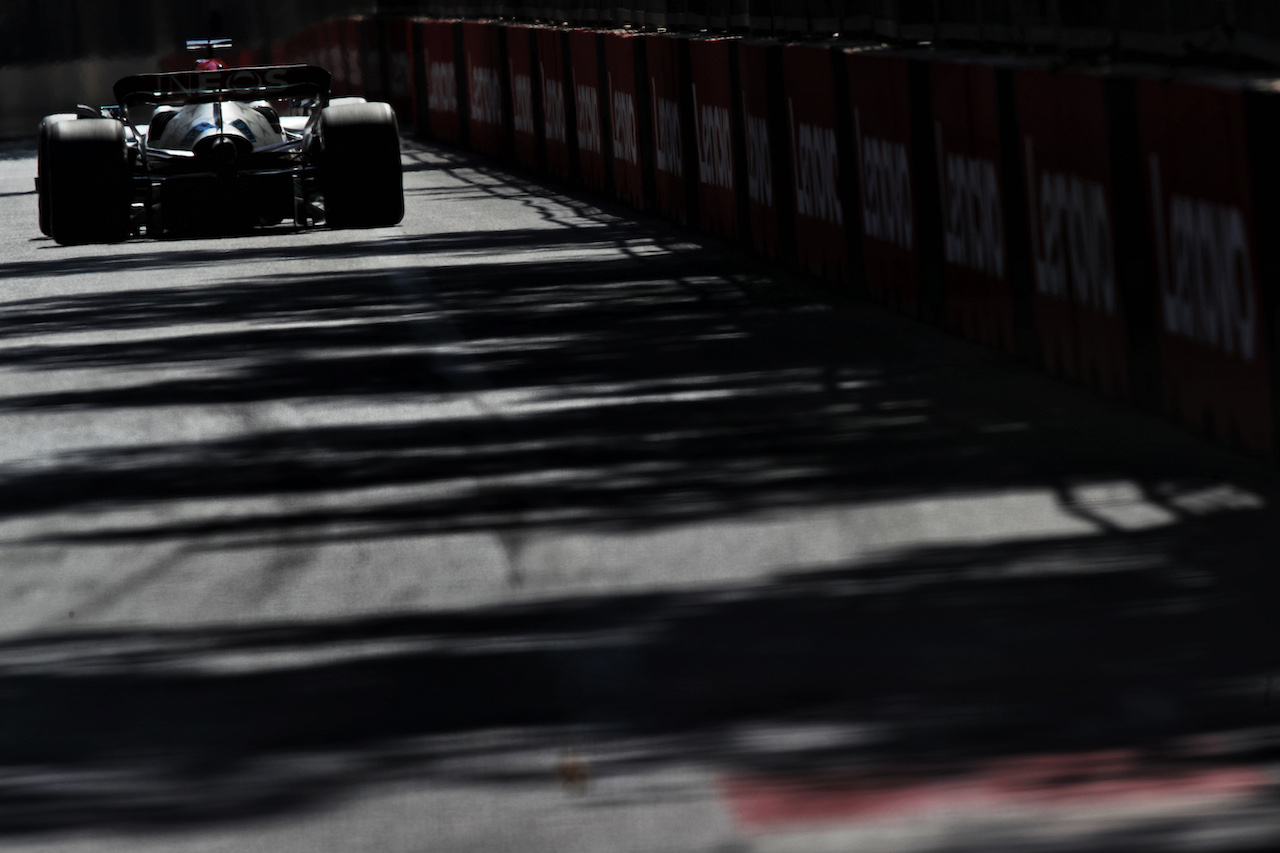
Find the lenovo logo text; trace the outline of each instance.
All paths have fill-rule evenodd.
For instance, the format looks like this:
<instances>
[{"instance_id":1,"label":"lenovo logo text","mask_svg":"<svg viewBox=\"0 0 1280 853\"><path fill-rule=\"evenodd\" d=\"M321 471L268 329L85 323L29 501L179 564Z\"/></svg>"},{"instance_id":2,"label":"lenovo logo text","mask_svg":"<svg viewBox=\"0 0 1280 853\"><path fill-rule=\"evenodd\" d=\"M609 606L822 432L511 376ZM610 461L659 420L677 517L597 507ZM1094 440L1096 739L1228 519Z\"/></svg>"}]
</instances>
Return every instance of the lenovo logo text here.
<instances>
[{"instance_id":1,"label":"lenovo logo text","mask_svg":"<svg viewBox=\"0 0 1280 853\"><path fill-rule=\"evenodd\" d=\"M693 93L697 125L699 168L700 181L705 184L731 190L733 186L733 168L731 124L729 109L708 105L698 106L697 87L693 86Z\"/></svg>"},{"instance_id":2,"label":"lenovo logo text","mask_svg":"<svg viewBox=\"0 0 1280 853\"><path fill-rule=\"evenodd\" d=\"M470 120L474 123L497 125L502 124L501 95L501 85L499 76L496 70L482 66L471 66L468 70Z\"/></svg>"},{"instance_id":3,"label":"lenovo logo text","mask_svg":"<svg viewBox=\"0 0 1280 853\"><path fill-rule=\"evenodd\" d=\"M683 176L683 163L681 129L678 101L655 96L653 102L655 129L657 170L678 177ZM656 80L653 85L656 92Z\"/></svg>"},{"instance_id":4,"label":"lenovo logo text","mask_svg":"<svg viewBox=\"0 0 1280 853\"><path fill-rule=\"evenodd\" d=\"M843 224L843 211L838 189L839 163L836 135L833 129L795 121L793 105L788 101L794 157L794 176L798 214L838 225Z\"/></svg>"},{"instance_id":5,"label":"lenovo logo text","mask_svg":"<svg viewBox=\"0 0 1280 853\"><path fill-rule=\"evenodd\" d=\"M599 154L603 152L599 107L598 91L595 86L577 85L575 89L576 116L578 145L581 150Z\"/></svg>"},{"instance_id":6,"label":"lenovo logo text","mask_svg":"<svg viewBox=\"0 0 1280 853\"><path fill-rule=\"evenodd\" d=\"M773 192L771 162L771 148L767 120L750 114L744 109L746 116L748 190L751 201L770 207L773 203Z\"/></svg>"},{"instance_id":7,"label":"lenovo logo text","mask_svg":"<svg viewBox=\"0 0 1280 853\"><path fill-rule=\"evenodd\" d=\"M909 250L914 248L914 214L908 153L904 144L866 135L862 132L860 111L855 110L855 125L861 169L863 228L866 236Z\"/></svg>"},{"instance_id":8,"label":"lenovo logo text","mask_svg":"<svg viewBox=\"0 0 1280 853\"><path fill-rule=\"evenodd\" d=\"M1075 176L1046 171L1039 176L1038 198L1032 197L1032 242L1036 288L1039 293L1059 299L1072 299L1078 304L1112 316L1116 309L1114 249L1109 207L1102 184ZM1027 157L1030 186L1035 188L1031 142L1027 139Z\"/></svg>"},{"instance_id":9,"label":"lenovo logo text","mask_svg":"<svg viewBox=\"0 0 1280 853\"><path fill-rule=\"evenodd\" d=\"M944 257L947 263L1001 279L1005 272L1005 241L1002 206L995 164L985 159L946 153L940 124L935 126L944 217Z\"/></svg>"},{"instance_id":10,"label":"lenovo logo text","mask_svg":"<svg viewBox=\"0 0 1280 853\"><path fill-rule=\"evenodd\" d=\"M567 142L567 125L562 81L549 79L543 74L543 92L545 135L546 140L562 143Z\"/></svg>"},{"instance_id":11,"label":"lenovo logo text","mask_svg":"<svg viewBox=\"0 0 1280 853\"><path fill-rule=\"evenodd\" d=\"M1162 320L1165 331L1251 362L1256 356L1257 307L1254 274L1243 212L1237 207L1171 194L1166 202L1162 193L1158 159L1153 155L1150 162L1162 304Z\"/></svg>"},{"instance_id":12,"label":"lenovo logo text","mask_svg":"<svg viewBox=\"0 0 1280 853\"><path fill-rule=\"evenodd\" d=\"M612 94L612 143L615 158L635 166L639 165L639 153L638 130L634 98L631 94L614 90Z\"/></svg>"},{"instance_id":13,"label":"lenovo logo text","mask_svg":"<svg viewBox=\"0 0 1280 853\"><path fill-rule=\"evenodd\" d=\"M457 112L457 85L454 66L452 62L434 62L429 65L428 96L428 108L433 111Z\"/></svg>"}]
</instances>

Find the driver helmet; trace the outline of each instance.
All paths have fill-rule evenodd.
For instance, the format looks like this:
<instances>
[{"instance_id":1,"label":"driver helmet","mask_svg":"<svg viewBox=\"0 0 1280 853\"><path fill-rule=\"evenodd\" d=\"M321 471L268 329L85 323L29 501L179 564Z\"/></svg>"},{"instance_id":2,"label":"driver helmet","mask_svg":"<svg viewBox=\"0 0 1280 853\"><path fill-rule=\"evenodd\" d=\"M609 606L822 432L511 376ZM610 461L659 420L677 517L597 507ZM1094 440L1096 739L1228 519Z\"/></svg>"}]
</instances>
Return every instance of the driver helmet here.
<instances>
[{"instance_id":1,"label":"driver helmet","mask_svg":"<svg viewBox=\"0 0 1280 853\"><path fill-rule=\"evenodd\" d=\"M204 72L209 71L215 71L225 69L226 65L220 60L212 58L199 59L195 64L195 70Z\"/></svg>"}]
</instances>

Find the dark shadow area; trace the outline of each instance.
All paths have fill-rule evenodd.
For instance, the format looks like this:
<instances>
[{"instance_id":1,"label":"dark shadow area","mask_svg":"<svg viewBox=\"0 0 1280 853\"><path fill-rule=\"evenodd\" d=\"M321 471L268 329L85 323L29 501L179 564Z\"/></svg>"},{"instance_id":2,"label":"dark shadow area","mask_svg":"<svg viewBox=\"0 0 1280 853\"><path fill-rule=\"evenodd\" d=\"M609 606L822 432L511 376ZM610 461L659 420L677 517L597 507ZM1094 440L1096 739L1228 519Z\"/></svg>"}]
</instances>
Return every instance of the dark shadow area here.
<instances>
[{"instance_id":1,"label":"dark shadow area","mask_svg":"<svg viewBox=\"0 0 1280 853\"><path fill-rule=\"evenodd\" d=\"M113 370L128 381L0 397L0 412L101 414L130 409L284 401L358 407L403 402L441 406L429 416L249 432L229 439L108 447L0 469L0 520L73 512L96 523L76 533L51 528L14 544L174 541L210 548L478 531L637 531L778 512L962 496L1046 492L1093 532L1074 536L1027 533L1018 543L936 546L818 571L799 565L756 583L643 594L615 593L446 613L185 630L100 630L46 634L0 643L0 834L184 828L304 811L389 780L523 784L545 775L513 753L625 741L629 748L593 761L599 776L695 761L732 775L857 774L863 785L962 777L1002 757L1126 750L1151 775L1275 762L1280 726L1267 683L1280 666L1276 634L1278 531L1273 473L1159 423L1103 406L986 352L886 313L781 282L731 251L604 217L588 227L456 232L302 246L267 238L224 251L130 244L119 254L0 264L5 281L259 260L396 258L388 267L144 289L122 287L0 304L0 371ZM1080 497L1082 485L1119 482L1166 518L1157 526L1127 526L1114 506ZM245 502L241 513L182 519L169 512L97 524L97 511L176 504L189 499ZM383 488L382 498L255 510L263 498L325 494ZM532 187L504 191L537 204Z\"/></svg>"},{"instance_id":2,"label":"dark shadow area","mask_svg":"<svg viewBox=\"0 0 1280 853\"><path fill-rule=\"evenodd\" d=\"M310 400L336 404L459 399L482 393L519 395L519 413L265 431L221 441L134 447L70 454L36 471L0 471L0 516L126 506L191 498L246 498L384 486L427 486L474 478L471 493L328 510L101 532L102 538L248 534L270 530L319 542L329 536L372 536L482 529L583 526L628 529L781 508L1050 487L1068 497L1074 483L1124 480L1177 516L1183 512L1167 498L1224 482L1213 452L1187 454L1188 438L1165 429L1110 431L1110 413L1064 408L1061 389L1007 365L997 355L909 327L908 322L876 310L855 312L776 288L712 252L670 251L643 257L464 263L227 282L209 286L108 292L10 303L0 308L0 368L27 371L103 368L167 374L159 380L0 398L0 411L15 413ZM625 229L605 227L547 232L444 234L404 241L416 251L463 252L603 246L626 237ZM156 331L157 336L44 344L41 337L105 330ZM333 246L335 253L410 252L394 240ZM1271 499L1268 475L1241 462L1255 477L1238 483ZM213 330L166 337L162 330L194 318Z\"/></svg>"},{"instance_id":3,"label":"dark shadow area","mask_svg":"<svg viewBox=\"0 0 1280 853\"><path fill-rule=\"evenodd\" d=\"M314 807L345 791L394 778L500 784L537 782L552 770L503 758L505 753L625 740L629 748L593 764L601 777L689 760L759 777L855 773L862 785L901 785L913 779L957 779L1002 757L1126 752L1146 774L1168 776L1275 760L1280 728L1263 692L1277 661L1274 618L1238 584L1185 571L1208 554L1182 557L1189 542L1228 541L1233 530L1213 521L1173 538L1152 534L1126 539L1048 539L1002 546L927 549L871 565L779 577L760 585L640 595L612 595L433 615L186 631L100 631L1 644L0 764L11 782L0 787L0 831L6 834L89 828L195 825ZM480 730L505 730L497 741L464 737ZM24 772L47 781L25 787Z\"/></svg>"}]
</instances>

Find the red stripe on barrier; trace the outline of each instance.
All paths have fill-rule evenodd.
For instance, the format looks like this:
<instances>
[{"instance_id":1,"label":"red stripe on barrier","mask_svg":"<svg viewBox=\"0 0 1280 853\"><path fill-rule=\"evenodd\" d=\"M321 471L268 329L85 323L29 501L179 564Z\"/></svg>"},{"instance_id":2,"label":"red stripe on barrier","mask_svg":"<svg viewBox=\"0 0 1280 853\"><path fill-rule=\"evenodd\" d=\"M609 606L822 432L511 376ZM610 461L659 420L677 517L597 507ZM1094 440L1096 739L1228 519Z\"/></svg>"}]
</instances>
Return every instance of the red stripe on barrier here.
<instances>
[{"instance_id":1,"label":"red stripe on barrier","mask_svg":"<svg viewBox=\"0 0 1280 853\"><path fill-rule=\"evenodd\" d=\"M785 141L773 137L770 115L768 68L770 64L770 54L779 49L771 45L746 43L738 45L737 56L746 141L748 209L751 241L757 253L769 258L777 258L781 252L779 202L778 194L785 189L785 182L774 174L775 149Z\"/></svg>"},{"instance_id":2,"label":"red stripe on barrier","mask_svg":"<svg viewBox=\"0 0 1280 853\"><path fill-rule=\"evenodd\" d=\"M1052 72L1036 69L1019 69L1014 76L1025 179L1036 327L1044 364L1049 373L1093 385L1108 395L1128 396L1129 370L1122 289L1117 281L1114 197L1103 78L1099 75Z\"/></svg>"},{"instance_id":3,"label":"red stripe on barrier","mask_svg":"<svg viewBox=\"0 0 1280 853\"><path fill-rule=\"evenodd\" d=\"M422 60L425 65L427 88L426 132L437 139L457 146L461 141L461 130L459 96L455 63L453 24L445 21L425 21L420 23L423 48Z\"/></svg>"},{"instance_id":4,"label":"red stripe on barrier","mask_svg":"<svg viewBox=\"0 0 1280 853\"><path fill-rule=\"evenodd\" d=\"M658 35L645 36L645 45L650 88L650 107L652 133L649 142L654 153L655 204L661 214L680 224L689 224L687 181L693 164L685 163L683 124L681 102L688 83L680 75L679 51L680 45L677 39Z\"/></svg>"},{"instance_id":5,"label":"red stripe on barrier","mask_svg":"<svg viewBox=\"0 0 1280 853\"><path fill-rule=\"evenodd\" d=\"M934 127L942 217L945 307L948 324L968 338L1016 352L1009 270L1010 266L1002 190L1001 158L995 70L987 65L936 61L931 70Z\"/></svg>"},{"instance_id":6,"label":"red stripe on barrier","mask_svg":"<svg viewBox=\"0 0 1280 853\"><path fill-rule=\"evenodd\" d=\"M1270 454L1272 450L1267 351L1242 92L1194 83L1141 80L1138 85L1138 121L1152 245L1159 289L1157 320L1166 404L1171 413L1213 435Z\"/></svg>"},{"instance_id":7,"label":"red stripe on barrier","mask_svg":"<svg viewBox=\"0 0 1280 853\"><path fill-rule=\"evenodd\" d=\"M509 156L506 132L506 111L502 96L500 49L501 29L486 23L463 23L464 66L467 78L467 109L470 144L473 149L495 156Z\"/></svg>"},{"instance_id":8,"label":"red stripe on barrier","mask_svg":"<svg viewBox=\"0 0 1280 853\"><path fill-rule=\"evenodd\" d=\"M1082 820L1103 811L1122 815L1127 807L1142 815L1154 808L1164 812L1216 802L1236 803L1251 800L1270 787L1269 773L1259 767L1192 764L1181 768L1148 761L1134 749L1017 756L985 760L961 773L939 778L883 777L833 774L808 778L769 778L740 775L720 779L719 787L734 823L750 835L826 825L878 828L882 836L892 822L923 822L936 834L939 819L963 823L965 816L981 816L989 820L1006 819L1029 827L1035 820L1071 814Z\"/></svg>"},{"instance_id":9,"label":"red stripe on barrier","mask_svg":"<svg viewBox=\"0 0 1280 853\"><path fill-rule=\"evenodd\" d=\"M534 29L523 26L508 26L506 31L509 84L512 95L513 151L515 160L522 165L531 168L539 168L534 92L534 82L537 78L533 64L532 40Z\"/></svg>"},{"instance_id":10,"label":"red stripe on barrier","mask_svg":"<svg viewBox=\"0 0 1280 853\"><path fill-rule=\"evenodd\" d=\"M541 29L537 33L537 41L542 111L540 118L544 132L546 167L549 174L561 179L567 179L570 175L570 151L568 143L569 130L565 100L565 85L566 71L563 57L562 34L559 30Z\"/></svg>"},{"instance_id":11,"label":"red stripe on barrier","mask_svg":"<svg viewBox=\"0 0 1280 853\"><path fill-rule=\"evenodd\" d=\"M579 29L568 34L571 62L570 76L575 102L575 118L579 173L582 183L589 189L601 191L606 187L606 162L600 104L600 68L598 54L598 33Z\"/></svg>"},{"instance_id":12,"label":"red stripe on barrier","mask_svg":"<svg viewBox=\"0 0 1280 853\"><path fill-rule=\"evenodd\" d=\"M912 137L910 72L908 60L880 53L848 52L846 58L852 111L862 233L864 271L869 292L875 298L911 316L919 316L921 295L920 236L914 200L920 165Z\"/></svg>"},{"instance_id":13,"label":"red stripe on barrier","mask_svg":"<svg viewBox=\"0 0 1280 853\"><path fill-rule=\"evenodd\" d=\"M848 255L846 242L844 200L841 193L841 167L836 127L837 120L831 50L825 48L797 45L783 46L782 59L786 125L776 131L788 134L791 154L791 179L795 197L796 250L799 262L813 273L834 281L844 281L848 274Z\"/></svg>"},{"instance_id":14,"label":"red stripe on barrier","mask_svg":"<svg viewBox=\"0 0 1280 853\"><path fill-rule=\"evenodd\" d=\"M733 95L730 80L731 40L694 40L689 43L699 186L699 215L702 228L727 239L736 239L738 235L738 192L733 149Z\"/></svg>"},{"instance_id":15,"label":"red stripe on barrier","mask_svg":"<svg viewBox=\"0 0 1280 853\"><path fill-rule=\"evenodd\" d=\"M642 107L638 97L636 74L636 54L637 36L608 33L604 35L609 132L612 144L614 192L620 200L642 208L646 205L639 128L639 111Z\"/></svg>"}]
</instances>

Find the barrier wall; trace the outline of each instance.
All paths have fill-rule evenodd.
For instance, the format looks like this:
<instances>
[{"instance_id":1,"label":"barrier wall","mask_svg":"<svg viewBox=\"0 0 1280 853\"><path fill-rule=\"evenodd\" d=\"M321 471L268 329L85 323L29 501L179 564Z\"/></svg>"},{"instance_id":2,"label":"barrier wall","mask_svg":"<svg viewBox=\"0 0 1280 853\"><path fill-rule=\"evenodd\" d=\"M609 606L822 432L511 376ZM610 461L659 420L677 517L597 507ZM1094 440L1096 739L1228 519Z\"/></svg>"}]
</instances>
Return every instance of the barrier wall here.
<instances>
[{"instance_id":1,"label":"barrier wall","mask_svg":"<svg viewBox=\"0 0 1280 853\"><path fill-rule=\"evenodd\" d=\"M386 77L388 89L385 96L398 114L411 123L416 107L416 60L414 44L414 23L408 19L394 19L386 22L385 40L387 61Z\"/></svg>"},{"instance_id":2,"label":"barrier wall","mask_svg":"<svg viewBox=\"0 0 1280 853\"><path fill-rule=\"evenodd\" d=\"M690 205L693 159L687 156L687 141L690 137L691 90L686 73L687 62L680 55L688 51L688 41L683 38L671 38L659 35L648 35L643 38L649 78L649 107L651 118L651 132L648 142L654 154L653 170L655 191L655 207L659 213L680 224L692 224L695 216Z\"/></svg>"},{"instance_id":3,"label":"barrier wall","mask_svg":"<svg viewBox=\"0 0 1280 853\"><path fill-rule=\"evenodd\" d=\"M700 223L703 229L726 239L735 240L739 237L740 195L742 191L735 140L742 138L740 109L735 109L733 41L726 39L702 39L690 41L690 80L694 121Z\"/></svg>"},{"instance_id":4,"label":"barrier wall","mask_svg":"<svg viewBox=\"0 0 1280 853\"><path fill-rule=\"evenodd\" d=\"M1116 218L1103 76L1022 68L1014 73L1022 160L1026 179L1025 215L1029 226L1036 329L1045 369L1054 375L1093 386L1108 396L1129 397L1129 368L1125 305L1117 271ZM1147 282L1132 281L1123 290L1147 286Z\"/></svg>"},{"instance_id":5,"label":"barrier wall","mask_svg":"<svg viewBox=\"0 0 1280 853\"><path fill-rule=\"evenodd\" d=\"M429 135L448 144L459 145L463 143L460 109L460 95L456 64L455 31L460 25L446 21L425 21L418 24L423 51L422 60L425 72L427 95L425 120L418 123Z\"/></svg>"},{"instance_id":6,"label":"barrier wall","mask_svg":"<svg viewBox=\"0 0 1280 853\"><path fill-rule=\"evenodd\" d=\"M849 51L846 60L854 133L863 264L869 295L914 317L920 314L922 294L920 252L921 230L917 221L915 193L920 184L919 163L931 153L918 151L913 139L911 107L912 99L909 60L882 52Z\"/></svg>"},{"instance_id":7,"label":"barrier wall","mask_svg":"<svg viewBox=\"0 0 1280 853\"><path fill-rule=\"evenodd\" d=\"M942 215L942 250L946 324L966 337L1015 353L1016 347L1010 279L1010 260L1004 195L995 69L988 65L942 61L931 66L933 124L938 175L938 202Z\"/></svg>"},{"instance_id":8,"label":"barrier wall","mask_svg":"<svg viewBox=\"0 0 1280 853\"><path fill-rule=\"evenodd\" d=\"M602 116L607 112L602 97L599 33L578 30L567 35L571 60L570 81L574 99L574 111L577 147L577 169L580 181L589 189L603 191L607 189L609 152L608 147L609 139L604 132Z\"/></svg>"},{"instance_id":9,"label":"barrier wall","mask_svg":"<svg viewBox=\"0 0 1280 853\"><path fill-rule=\"evenodd\" d=\"M1273 455L1280 371L1275 368L1280 254L1266 237L1280 225L1280 202L1255 190L1280 178L1274 155L1280 140L1280 100L1270 88L954 60L926 53L471 22L343 19L309 28L272 46L270 58L330 65L337 93L388 98L407 123L444 142L469 147L753 248L761 256L793 263L841 287L864 285L871 298L995 348L1032 357L1048 373L1139 404L1153 399L1164 412L1210 435L1260 455Z\"/></svg>"},{"instance_id":10,"label":"barrier wall","mask_svg":"<svg viewBox=\"0 0 1280 853\"><path fill-rule=\"evenodd\" d=\"M776 119L781 107L780 84L770 71L780 67L780 46L755 43L742 43L737 50L739 84L743 106L743 127L747 164L748 225L751 244L760 255L775 260L783 255L783 215L789 208L787 194L791 184L786 180L787 136Z\"/></svg>"},{"instance_id":11,"label":"barrier wall","mask_svg":"<svg viewBox=\"0 0 1280 853\"><path fill-rule=\"evenodd\" d=\"M540 112L541 98L540 86L536 85L535 48L534 28L519 26L505 27L506 38L508 85L511 91L513 136L512 140L514 160L526 168L541 169L541 126L537 119Z\"/></svg>"},{"instance_id":12,"label":"barrier wall","mask_svg":"<svg viewBox=\"0 0 1280 853\"><path fill-rule=\"evenodd\" d=\"M510 157L511 143L507 128L507 118L510 114L504 83L503 32L500 28L483 23L463 23L463 60L466 77L466 110L470 144L472 148L488 155L503 158Z\"/></svg>"},{"instance_id":13,"label":"barrier wall","mask_svg":"<svg viewBox=\"0 0 1280 853\"><path fill-rule=\"evenodd\" d=\"M794 196L794 224L797 258L800 264L815 274L836 282L848 279L848 252L845 227L845 200L842 194L843 173L837 130L838 121L832 51L827 48L788 44L782 48L782 68L790 157L790 175Z\"/></svg>"},{"instance_id":14,"label":"barrier wall","mask_svg":"<svg viewBox=\"0 0 1280 853\"><path fill-rule=\"evenodd\" d=\"M1170 413L1214 436L1269 455L1273 450L1268 345L1259 259L1242 90L1189 82L1139 80L1137 101L1141 151L1148 202L1148 224L1159 291L1157 318L1165 404Z\"/></svg>"},{"instance_id":15,"label":"barrier wall","mask_svg":"<svg viewBox=\"0 0 1280 853\"><path fill-rule=\"evenodd\" d=\"M619 33L607 33L602 36L605 59L609 133L612 156L612 173L614 193L618 199L644 210L651 202L651 194L646 191L646 161L640 139L648 137L648 132L642 135L641 128L647 114L645 107L647 100L640 97L648 92L641 85L646 75L638 72L638 64L643 61L644 51L636 49L642 42L637 35Z\"/></svg>"},{"instance_id":16,"label":"barrier wall","mask_svg":"<svg viewBox=\"0 0 1280 853\"><path fill-rule=\"evenodd\" d=\"M542 112L540 119L542 125L545 151L545 168L551 176L564 180L570 179L571 171L570 127L567 112L570 99L567 90L567 72L561 31L552 29L539 29L537 33L537 45Z\"/></svg>"}]
</instances>

